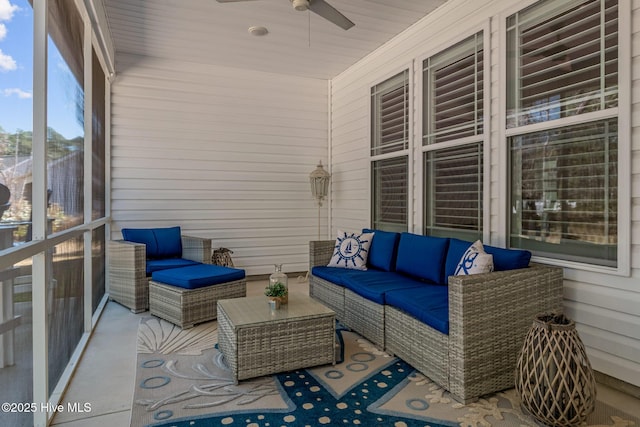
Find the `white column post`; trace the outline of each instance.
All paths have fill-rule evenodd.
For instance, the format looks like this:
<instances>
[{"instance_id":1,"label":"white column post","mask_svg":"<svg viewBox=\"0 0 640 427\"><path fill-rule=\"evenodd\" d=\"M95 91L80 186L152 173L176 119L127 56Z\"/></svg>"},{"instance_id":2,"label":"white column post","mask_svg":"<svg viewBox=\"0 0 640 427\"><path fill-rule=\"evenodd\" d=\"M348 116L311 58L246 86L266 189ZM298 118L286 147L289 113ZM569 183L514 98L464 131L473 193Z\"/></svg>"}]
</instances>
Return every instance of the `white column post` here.
<instances>
[{"instance_id":1,"label":"white column post","mask_svg":"<svg viewBox=\"0 0 640 427\"><path fill-rule=\"evenodd\" d=\"M93 74L92 35L91 20L84 16L84 113L84 220L85 224L92 222L93 186L93 117ZM92 329L93 282L92 255L92 230L84 232L84 296L83 300L84 310L84 332L89 333Z\"/></svg>"},{"instance_id":2,"label":"white column post","mask_svg":"<svg viewBox=\"0 0 640 427\"><path fill-rule=\"evenodd\" d=\"M46 154L47 120L47 40L48 35L47 12L48 0L33 0L34 29L33 86L33 135L32 222L32 240L45 240L47 227L47 194ZM33 366L33 401L38 405L45 405L48 401L48 330L47 307L47 281L50 274L47 263L46 249L33 256L32 283L33 330L32 334ZM46 426L48 422L48 412L39 410L34 412L34 426Z\"/></svg>"}]
</instances>

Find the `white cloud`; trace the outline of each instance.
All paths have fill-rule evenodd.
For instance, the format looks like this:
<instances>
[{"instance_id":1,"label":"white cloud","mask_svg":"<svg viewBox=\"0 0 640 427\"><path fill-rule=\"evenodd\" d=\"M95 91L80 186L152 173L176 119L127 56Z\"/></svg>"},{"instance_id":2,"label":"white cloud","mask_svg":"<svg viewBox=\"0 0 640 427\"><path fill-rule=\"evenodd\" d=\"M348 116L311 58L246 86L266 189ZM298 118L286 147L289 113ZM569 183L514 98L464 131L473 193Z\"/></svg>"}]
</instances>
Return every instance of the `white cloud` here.
<instances>
[{"instance_id":1,"label":"white cloud","mask_svg":"<svg viewBox=\"0 0 640 427\"><path fill-rule=\"evenodd\" d=\"M11 88L7 89L4 89L3 92L4 96L8 97L13 95L17 95L19 99L27 99L32 98L32 94L33 93L24 91L18 88Z\"/></svg>"},{"instance_id":2,"label":"white cloud","mask_svg":"<svg viewBox=\"0 0 640 427\"><path fill-rule=\"evenodd\" d=\"M9 0L0 0L0 21L8 21L12 19L13 15L13 13L19 9L19 7L10 3Z\"/></svg>"},{"instance_id":3,"label":"white cloud","mask_svg":"<svg viewBox=\"0 0 640 427\"><path fill-rule=\"evenodd\" d=\"M0 37L0 41L4 39L7 33L7 29L5 25L1 21L9 21L12 19L14 12L18 10L19 7L10 3L9 0L0 0ZM17 67L15 60L10 56L3 53L0 48L0 71L11 71L16 69Z\"/></svg>"},{"instance_id":4,"label":"white cloud","mask_svg":"<svg viewBox=\"0 0 640 427\"><path fill-rule=\"evenodd\" d=\"M12 71L16 69L17 65L14 59L9 55L4 54L0 48L0 71Z\"/></svg>"}]
</instances>

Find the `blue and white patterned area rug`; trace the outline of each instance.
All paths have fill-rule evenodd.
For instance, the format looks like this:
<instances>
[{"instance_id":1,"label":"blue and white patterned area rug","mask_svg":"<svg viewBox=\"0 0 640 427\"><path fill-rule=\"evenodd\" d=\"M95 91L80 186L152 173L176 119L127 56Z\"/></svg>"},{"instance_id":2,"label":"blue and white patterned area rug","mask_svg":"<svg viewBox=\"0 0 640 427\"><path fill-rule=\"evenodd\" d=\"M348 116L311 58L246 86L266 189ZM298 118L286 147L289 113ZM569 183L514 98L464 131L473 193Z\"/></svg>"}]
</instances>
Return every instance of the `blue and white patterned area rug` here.
<instances>
[{"instance_id":1,"label":"blue and white patterned area rug","mask_svg":"<svg viewBox=\"0 0 640 427\"><path fill-rule=\"evenodd\" d=\"M452 399L449 394L403 361L378 350L356 333L338 327L336 341L337 365L329 365L243 381L236 385L217 347L217 322L210 322L185 331L159 319L150 317L141 319L138 335L138 355L131 426L241 426L245 427L314 426L345 426L349 425L402 427L409 426L511 427L538 426L534 419L522 413L516 393L512 390L495 394L465 406ZM587 421L586 426L603 426L622 427L640 426L640 420L598 401L596 410Z\"/></svg>"}]
</instances>

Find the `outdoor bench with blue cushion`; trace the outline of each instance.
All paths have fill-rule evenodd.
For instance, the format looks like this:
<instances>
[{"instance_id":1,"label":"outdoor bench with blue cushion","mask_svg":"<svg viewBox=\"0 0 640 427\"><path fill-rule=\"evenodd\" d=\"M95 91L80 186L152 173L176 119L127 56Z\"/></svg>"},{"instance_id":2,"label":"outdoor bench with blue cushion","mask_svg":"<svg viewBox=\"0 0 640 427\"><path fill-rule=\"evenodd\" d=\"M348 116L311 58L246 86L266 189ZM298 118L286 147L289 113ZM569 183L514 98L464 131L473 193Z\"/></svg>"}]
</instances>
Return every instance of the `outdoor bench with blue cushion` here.
<instances>
[{"instance_id":1,"label":"outdoor bench with blue cushion","mask_svg":"<svg viewBox=\"0 0 640 427\"><path fill-rule=\"evenodd\" d=\"M338 246L335 240L310 242L310 269L309 294L336 311L339 320L381 348L401 358L451 393L458 401L469 402L489 393L513 387L516 360L534 316L542 312L560 311L562 307L562 268L531 264L529 251L507 249L485 245L484 250L493 257L493 271L479 274L455 275L461 260L472 244L463 240L375 230L362 230L374 233L368 252L366 270L330 267L329 262Z\"/></svg>"}]
</instances>

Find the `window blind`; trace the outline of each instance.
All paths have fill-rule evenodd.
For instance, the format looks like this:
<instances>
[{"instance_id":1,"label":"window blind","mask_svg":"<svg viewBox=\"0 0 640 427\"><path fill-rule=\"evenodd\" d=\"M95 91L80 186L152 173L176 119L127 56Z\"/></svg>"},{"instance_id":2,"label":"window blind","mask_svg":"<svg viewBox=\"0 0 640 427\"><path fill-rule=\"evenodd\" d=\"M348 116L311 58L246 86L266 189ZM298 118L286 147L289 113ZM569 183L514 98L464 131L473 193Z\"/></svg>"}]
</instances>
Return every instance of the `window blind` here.
<instances>
[{"instance_id":1,"label":"window blind","mask_svg":"<svg viewBox=\"0 0 640 427\"><path fill-rule=\"evenodd\" d=\"M409 74L407 69L393 77L371 88L371 107L372 127L371 134L372 138L371 155L377 155L408 149L409 133Z\"/></svg>"},{"instance_id":2,"label":"window blind","mask_svg":"<svg viewBox=\"0 0 640 427\"><path fill-rule=\"evenodd\" d=\"M559 128L510 138L512 189L512 245L536 251L540 254L562 259L591 262L606 265L615 265L617 242L617 159L618 155L617 118L580 125Z\"/></svg>"},{"instance_id":3,"label":"window blind","mask_svg":"<svg viewBox=\"0 0 640 427\"><path fill-rule=\"evenodd\" d=\"M426 182L425 193L426 208L425 213L426 234L438 236L449 236L467 239L482 238L483 211L482 200L483 166L482 143L475 143L456 147L431 151L424 153L424 162Z\"/></svg>"},{"instance_id":4,"label":"window blind","mask_svg":"<svg viewBox=\"0 0 640 427\"><path fill-rule=\"evenodd\" d=\"M482 31L432 57L426 59L423 63L423 97L425 104L423 123L423 144L431 144L476 135L481 135L483 131L483 60Z\"/></svg>"},{"instance_id":5,"label":"window blind","mask_svg":"<svg viewBox=\"0 0 640 427\"><path fill-rule=\"evenodd\" d=\"M507 128L567 117L617 106L618 78L618 8L616 0L590 0L559 2L547 0L536 4L508 18L508 98Z\"/></svg>"},{"instance_id":6,"label":"window blind","mask_svg":"<svg viewBox=\"0 0 640 427\"><path fill-rule=\"evenodd\" d=\"M375 229L391 231L406 231L408 222L407 210L408 196L408 156L402 156L394 158L376 161L372 162L372 224Z\"/></svg>"}]
</instances>

